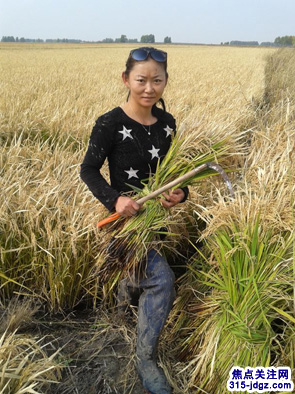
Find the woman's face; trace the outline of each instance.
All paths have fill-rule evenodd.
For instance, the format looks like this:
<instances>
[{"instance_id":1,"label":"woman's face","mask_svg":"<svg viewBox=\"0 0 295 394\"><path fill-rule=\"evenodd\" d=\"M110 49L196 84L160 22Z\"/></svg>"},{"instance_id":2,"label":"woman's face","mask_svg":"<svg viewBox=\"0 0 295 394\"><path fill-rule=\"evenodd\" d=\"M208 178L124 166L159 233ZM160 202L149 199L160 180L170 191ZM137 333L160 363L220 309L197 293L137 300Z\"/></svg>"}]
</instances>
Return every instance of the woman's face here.
<instances>
[{"instance_id":1,"label":"woman's face","mask_svg":"<svg viewBox=\"0 0 295 394\"><path fill-rule=\"evenodd\" d=\"M161 97L167 83L167 76L163 65L150 58L148 60L136 63L127 77L125 73L122 74L123 81L130 91L129 101L133 104L143 107L152 107Z\"/></svg>"}]
</instances>

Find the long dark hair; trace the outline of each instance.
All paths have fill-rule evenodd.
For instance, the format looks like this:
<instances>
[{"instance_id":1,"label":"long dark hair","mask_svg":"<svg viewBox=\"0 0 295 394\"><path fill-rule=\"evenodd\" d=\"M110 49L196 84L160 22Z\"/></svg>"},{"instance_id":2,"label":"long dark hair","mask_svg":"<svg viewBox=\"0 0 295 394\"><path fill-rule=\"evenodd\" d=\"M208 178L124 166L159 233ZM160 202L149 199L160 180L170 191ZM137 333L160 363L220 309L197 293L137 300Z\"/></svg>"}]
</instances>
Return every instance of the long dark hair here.
<instances>
[{"instance_id":1,"label":"long dark hair","mask_svg":"<svg viewBox=\"0 0 295 394\"><path fill-rule=\"evenodd\" d=\"M134 58L130 54L126 62L126 67L124 73L127 77L128 77L133 68L138 62L137 60L133 59ZM163 62L157 62L162 65L163 65L166 77L168 80L167 63L167 59ZM158 102L160 103L164 111L165 112L166 112L166 108L164 100L161 97ZM147 50L149 51L157 49L153 47L141 47L136 49L142 49ZM126 101L128 102L129 96L130 96L130 92L129 90ZM150 58L152 57L150 56L152 55L148 54L146 61ZM155 106L157 105L155 103L152 108L152 113L153 111Z\"/></svg>"}]
</instances>

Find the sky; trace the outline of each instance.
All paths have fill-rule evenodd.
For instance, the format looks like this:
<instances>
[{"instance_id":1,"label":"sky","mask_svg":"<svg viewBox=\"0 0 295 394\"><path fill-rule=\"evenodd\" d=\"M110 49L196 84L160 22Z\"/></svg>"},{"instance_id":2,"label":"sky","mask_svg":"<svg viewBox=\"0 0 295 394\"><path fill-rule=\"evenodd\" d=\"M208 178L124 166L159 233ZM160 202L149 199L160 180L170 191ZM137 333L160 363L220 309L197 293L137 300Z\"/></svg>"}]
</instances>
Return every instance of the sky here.
<instances>
[{"instance_id":1,"label":"sky","mask_svg":"<svg viewBox=\"0 0 295 394\"><path fill-rule=\"evenodd\" d=\"M272 42L277 36L295 35L295 0L83 0L0 0L0 39L4 36L9 36L29 38L53 39L58 38L79 39L87 41L98 41L107 38L119 38L123 34L130 38L136 38L140 41L141 35L154 34L157 42L163 42L165 36L171 37L173 43L196 43L215 44L235 40L245 41Z\"/></svg>"}]
</instances>

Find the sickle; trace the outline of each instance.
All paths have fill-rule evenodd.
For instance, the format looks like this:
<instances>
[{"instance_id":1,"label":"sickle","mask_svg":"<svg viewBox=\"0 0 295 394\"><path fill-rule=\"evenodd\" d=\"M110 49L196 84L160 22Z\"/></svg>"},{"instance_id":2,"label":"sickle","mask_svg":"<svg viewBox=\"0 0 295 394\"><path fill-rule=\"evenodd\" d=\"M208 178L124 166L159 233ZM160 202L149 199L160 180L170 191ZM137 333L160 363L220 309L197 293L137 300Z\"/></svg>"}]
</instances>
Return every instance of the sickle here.
<instances>
[{"instance_id":1,"label":"sickle","mask_svg":"<svg viewBox=\"0 0 295 394\"><path fill-rule=\"evenodd\" d=\"M148 195L143 197L136 201L140 205L149 200L159 195L173 187L196 175L198 173L203 171L207 169L212 169L219 173L222 177L228 188L230 192L231 197L234 198L234 194L232 185L226 173L219 165L214 162L208 162L199 166L185 174L165 185L153 192ZM117 213L113 213L106 218L97 223L97 228L101 228L107 224L118 219L121 215Z\"/></svg>"}]
</instances>

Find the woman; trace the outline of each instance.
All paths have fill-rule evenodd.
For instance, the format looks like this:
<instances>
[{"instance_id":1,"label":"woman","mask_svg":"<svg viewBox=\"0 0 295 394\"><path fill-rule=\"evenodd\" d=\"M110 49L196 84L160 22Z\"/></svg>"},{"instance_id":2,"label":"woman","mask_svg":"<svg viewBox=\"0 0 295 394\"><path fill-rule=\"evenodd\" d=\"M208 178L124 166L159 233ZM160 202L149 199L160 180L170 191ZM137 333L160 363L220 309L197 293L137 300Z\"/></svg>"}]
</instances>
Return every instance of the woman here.
<instances>
[{"instance_id":1,"label":"woman","mask_svg":"<svg viewBox=\"0 0 295 394\"><path fill-rule=\"evenodd\" d=\"M167 65L167 53L150 47L143 47L131 51L126 63L126 68L122 75L122 79L129 92L126 103L99 117L96 122L91 135L87 152L81 167L81 177L94 195L102 203L111 211L115 211L123 216L128 217L136 214L141 208L131 197L123 194L132 191L132 186L143 188L142 181L155 172L158 161L164 157L169 149L172 135L175 131L175 121L172 115L166 112L162 96L168 80ZM172 393L163 371L157 366L156 355L158 339L172 306L175 297L174 282L174 274L165 258L153 249L147 254L146 276L130 286L137 287L141 292L138 309L137 345L136 349L137 359L137 369L143 385L150 393L159 394ZM187 188L179 188L163 194L162 205L168 209L185 200L188 193ZM110 184L101 176L100 169L107 157L110 174ZM163 110L156 106L159 101L163 104Z\"/></svg>"}]
</instances>

